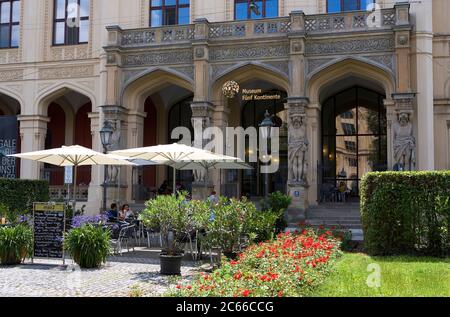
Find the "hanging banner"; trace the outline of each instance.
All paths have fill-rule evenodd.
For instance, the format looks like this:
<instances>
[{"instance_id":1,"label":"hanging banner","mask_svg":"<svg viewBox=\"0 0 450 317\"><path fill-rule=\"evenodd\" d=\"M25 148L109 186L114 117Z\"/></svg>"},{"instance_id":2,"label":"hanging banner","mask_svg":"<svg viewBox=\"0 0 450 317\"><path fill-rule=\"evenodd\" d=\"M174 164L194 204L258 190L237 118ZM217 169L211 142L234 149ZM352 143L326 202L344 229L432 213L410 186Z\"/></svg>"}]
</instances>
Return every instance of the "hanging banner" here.
<instances>
[{"instance_id":1,"label":"hanging banner","mask_svg":"<svg viewBox=\"0 0 450 317\"><path fill-rule=\"evenodd\" d=\"M0 116L0 178L16 178L16 158L11 157L7 157L7 155L16 154L17 147L18 127L17 116Z\"/></svg>"}]
</instances>

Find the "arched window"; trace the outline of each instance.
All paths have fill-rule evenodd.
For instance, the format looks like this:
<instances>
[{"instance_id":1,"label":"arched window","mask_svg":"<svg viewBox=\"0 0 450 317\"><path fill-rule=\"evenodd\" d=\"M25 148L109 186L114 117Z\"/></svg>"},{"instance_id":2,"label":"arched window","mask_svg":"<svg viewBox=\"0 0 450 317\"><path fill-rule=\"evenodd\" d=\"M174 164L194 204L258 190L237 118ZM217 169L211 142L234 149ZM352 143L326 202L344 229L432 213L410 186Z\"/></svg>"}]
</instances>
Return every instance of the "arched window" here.
<instances>
[{"instance_id":1,"label":"arched window","mask_svg":"<svg viewBox=\"0 0 450 317\"><path fill-rule=\"evenodd\" d=\"M375 0L327 0L327 12L329 13L344 12L348 11L365 10L367 9L369 5L375 3Z\"/></svg>"},{"instance_id":2,"label":"arched window","mask_svg":"<svg viewBox=\"0 0 450 317\"><path fill-rule=\"evenodd\" d=\"M241 20L254 19L267 18L278 17L278 0L235 0L235 20Z\"/></svg>"},{"instance_id":3,"label":"arched window","mask_svg":"<svg viewBox=\"0 0 450 317\"><path fill-rule=\"evenodd\" d=\"M322 168L318 170L322 175L322 184L330 185L337 187L343 183L347 185L347 189L351 192L351 196L359 197L359 182L366 173L373 171L387 171L387 126L386 111L383 101L385 96L371 90L360 87L354 87L338 93L328 99L323 103L322 120Z\"/></svg>"}]
</instances>

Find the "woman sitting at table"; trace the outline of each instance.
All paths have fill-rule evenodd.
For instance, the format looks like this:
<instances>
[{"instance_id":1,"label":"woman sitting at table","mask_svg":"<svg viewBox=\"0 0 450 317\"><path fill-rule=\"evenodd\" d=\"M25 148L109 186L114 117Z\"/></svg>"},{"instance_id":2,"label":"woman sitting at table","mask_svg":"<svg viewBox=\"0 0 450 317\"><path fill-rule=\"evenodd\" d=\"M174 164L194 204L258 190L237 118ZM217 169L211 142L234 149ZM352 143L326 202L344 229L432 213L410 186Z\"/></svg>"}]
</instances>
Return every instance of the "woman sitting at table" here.
<instances>
[{"instance_id":1,"label":"woman sitting at table","mask_svg":"<svg viewBox=\"0 0 450 317\"><path fill-rule=\"evenodd\" d=\"M124 204L119 214L119 219L123 221L129 218L134 216L134 214L131 210L128 204Z\"/></svg>"}]
</instances>

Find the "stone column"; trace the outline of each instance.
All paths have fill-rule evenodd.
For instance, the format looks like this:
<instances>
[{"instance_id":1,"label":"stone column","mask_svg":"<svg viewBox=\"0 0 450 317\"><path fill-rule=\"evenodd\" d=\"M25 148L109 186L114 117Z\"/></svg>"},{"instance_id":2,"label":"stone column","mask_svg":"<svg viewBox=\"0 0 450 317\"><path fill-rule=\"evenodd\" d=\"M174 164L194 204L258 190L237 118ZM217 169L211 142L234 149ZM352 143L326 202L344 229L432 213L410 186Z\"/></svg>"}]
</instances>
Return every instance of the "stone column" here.
<instances>
[{"instance_id":1,"label":"stone column","mask_svg":"<svg viewBox=\"0 0 450 317\"><path fill-rule=\"evenodd\" d=\"M195 28L195 37L192 43L194 52L194 72L195 76L194 99L191 104L192 112L192 125L194 128L194 137L193 146L203 149L210 140L204 138L204 130L212 126L213 106L208 100L210 100L210 95L209 52L208 42L209 32L209 24L208 20L204 18L194 20ZM194 180L192 190L193 199L203 199L209 196L210 192L214 186L212 185L214 177L213 172L201 170L193 170Z\"/></svg>"},{"instance_id":2,"label":"stone column","mask_svg":"<svg viewBox=\"0 0 450 317\"><path fill-rule=\"evenodd\" d=\"M392 99L385 99L384 104L386 108L387 128L387 169L389 170L393 170L395 164L394 161L394 136L392 128L393 128L393 124L397 119L397 117L395 109L395 101Z\"/></svg>"},{"instance_id":3,"label":"stone column","mask_svg":"<svg viewBox=\"0 0 450 317\"><path fill-rule=\"evenodd\" d=\"M192 125L194 128L194 137L193 146L199 148L204 148L210 140L204 137L204 131L211 126L213 110L212 104L208 102L198 102L194 101L191 105L192 111ZM192 193L193 199L203 199L207 198L214 187L213 182L213 175L211 175L211 171L207 171L200 169L193 171L194 181L192 185Z\"/></svg>"},{"instance_id":4,"label":"stone column","mask_svg":"<svg viewBox=\"0 0 450 317\"><path fill-rule=\"evenodd\" d=\"M415 17L415 25L413 33L413 39L414 43L412 51L411 57L415 62L415 73L412 77L414 90L417 92L416 109L417 135L417 166L418 170L434 170L434 159L435 155L434 142L434 89L433 85L434 81L433 48L433 14L433 1L418 1L411 3L411 11ZM409 5L403 3L395 6L398 13L397 17L404 17L408 16L405 12Z\"/></svg>"},{"instance_id":5,"label":"stone column","mask_svg":"<svg viewBox=\"0 0 450 317\"><path fill-rule=\"evenodd\" d=\"M288 113L288 193L292 198L292 204L288 211L288 219L292 224L305 219L306 211L309 206L308 197L309 181L308 183L309 157L309 151L310 147L307 130L307 108L309 100L303 97L290 97L286 106Z\"/></svg>"},{"instance_id":6,"label":"stone column","mask_svg":"<svg viewBox=\"0 0 450 317\"><path fill-rule=\"evenodd\" d=\"M144 138L144 120L147 114L135 111L133 111L128 114L128 121L127 138L128 142L123 146L126 148L138 148L143 146ZM130 202L134 200L133 194L134 186L138 184L137 173L137 168L136 170L131 167L122 167L122 171L127 171L126 175L126 179L123 179L124 184L128 184L128 188L126 192L127 201Z\"/></svg>"},{"instance_id":7,"label":"stone column","mask_svg":"<svg viewBox=\"0 0 450 317\"><path fill-rule=\"evenodd\" d=\"M47 123L50 122L50 118L43 116L35 115L21 115L17 117L20 123L21 153L45 150L45 140L47 132ZM21 164L20 175L21 179L40 179L41 175L41 168L42 164L29 160L22 159Z\"/></svg>"},{"instance_id":8,"label":"stone column","mask_svg":"<svg viewBox=\"0 0 450 317\"><path fill-rule=\"evenodd\" d=\"M304 26L305 14L301 11L295 11L290 14L291 22L291 31L288 36L290 41L290 90L289 95L294 96L305 96L305 42L306 36Z\"/></svg>"},{"instance_id":9,"label":"stone column","mask_svg":"<svg viewBox=\"0 0 450 317\"><path fill-rule=\"evenodd\" d=\"M108 147L108 151L113 151L126 148L128 143L128 122L127 117L129 111L121 106L113 105L105 105L101 107L104 118L104 122L101 122L100 126L103 127L103 124L106 120L110 122L114 130L112 137L112 144ZM107 205L113 202L123 202L129 200L131 196L131 187L127 181L127 176L129 173L129 167L121 167L119 176L119 168L116 166L108 166L107 181ZM102 186L103 184L104 176L102 179Z\"/></svg>"},{"instance_id":10,"label":"stone column","mask_svg":"<svg viewBox=\"0 0 450 317\"><path fill-rule=\"evenodd\" d=\"M86 205L86 212L93 215L97 213L102 207L102 200L98 198L102 196L103 172L103 166L92 166L91 175L91 181L88 192L88 201ZM100 152L104 152L101 144L99 131L103 127L100 123L99 112L89 113L88 116L91 121L92 147L92 149Z\"/></svg>"},{"instance_id":11,"label":"stone column","mask_svg":"<svg viewBox=\"0 0 450 317\"><path fill-rule=\"evenodd\" d=\"M450 120L448 120L446 121L447 133L447 142L446 165L446 169L450 170L450 136Z\"/></svg>"}]
</instances>

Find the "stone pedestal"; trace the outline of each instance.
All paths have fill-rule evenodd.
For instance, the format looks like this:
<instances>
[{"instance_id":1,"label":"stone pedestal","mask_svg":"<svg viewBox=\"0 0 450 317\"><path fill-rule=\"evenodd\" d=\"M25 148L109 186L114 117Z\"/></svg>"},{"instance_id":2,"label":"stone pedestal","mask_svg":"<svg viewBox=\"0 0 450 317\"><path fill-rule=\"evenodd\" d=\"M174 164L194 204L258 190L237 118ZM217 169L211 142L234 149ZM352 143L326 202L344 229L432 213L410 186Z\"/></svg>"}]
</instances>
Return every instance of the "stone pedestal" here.
<instances>
[{"instance_id":1,"label":"stone pedestal","mask_svg":"<svg viewBox=\"0 0 450 317\"><path fill-rule=\"evenodd\" d=\"M288 223L292 224L296 224L306 219L306 211L309 207L308 198L308 185L304 183L292 183L288 185L288 193L292 199L292 203L287 212L287 217Z\"/></svg>"},{"instance_id":2,"label":"stone pedestal","mask_svg":"<svg viewBox=\"0 0 450 317\"><path fill-rule=\"evenodd\" d=\"M212 191L214 190L214 186L211 184L205 185L205 183L193 183L192 186L192 198L195 200L202 200L206 199L210 196Z\"/></svg>"}]
</instances>

